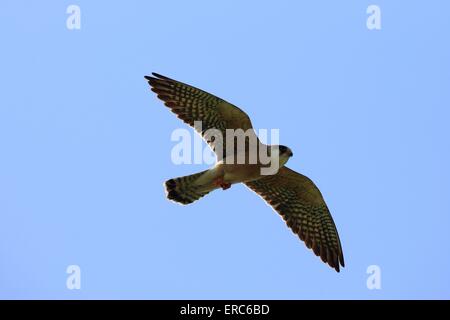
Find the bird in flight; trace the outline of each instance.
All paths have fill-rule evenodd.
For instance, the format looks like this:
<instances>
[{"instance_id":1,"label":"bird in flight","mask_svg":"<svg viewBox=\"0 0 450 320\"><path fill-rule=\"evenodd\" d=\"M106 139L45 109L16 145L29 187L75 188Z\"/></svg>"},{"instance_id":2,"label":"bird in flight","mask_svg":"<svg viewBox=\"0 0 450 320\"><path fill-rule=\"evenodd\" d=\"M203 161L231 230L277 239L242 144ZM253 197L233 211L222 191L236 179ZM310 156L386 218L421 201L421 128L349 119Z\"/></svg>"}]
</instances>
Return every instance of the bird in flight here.
<instances>
[{"instance_id":1,"label":"bird in flight","mask_svg":"<svg viewBox=\"0 0 450 320\"><path fill-rule=\"evenodd\" d=\"M152 90L177 117L196 129L203 137L217 155L217 162L212 168L198 173L168 180L165 184L168 199L183 204L190 204L214 190L221 188L226 191L234 183L243 183L256 193L281 215L290 229L324 262L339 272L340 266L344 267L344 257L337 229L327 206L318 188L309 178L289 168L285 164L293 154L290 148L280 145L266 145L259 141L253 129L249 116L242 110L230 103L202 90L153 72L151 76L145 76ZM247 133L241 146L235 144L236 139L215 139L219 132L225 138L230 129ZM270 161L264 161L260 151L250 162L252 147L266 152ZM263 174L262 169L267 169L269 162L277 164L279 169L272 174ZM197 127L195 122L201 122L201 128Z\"/></svg>"}]
</instances>

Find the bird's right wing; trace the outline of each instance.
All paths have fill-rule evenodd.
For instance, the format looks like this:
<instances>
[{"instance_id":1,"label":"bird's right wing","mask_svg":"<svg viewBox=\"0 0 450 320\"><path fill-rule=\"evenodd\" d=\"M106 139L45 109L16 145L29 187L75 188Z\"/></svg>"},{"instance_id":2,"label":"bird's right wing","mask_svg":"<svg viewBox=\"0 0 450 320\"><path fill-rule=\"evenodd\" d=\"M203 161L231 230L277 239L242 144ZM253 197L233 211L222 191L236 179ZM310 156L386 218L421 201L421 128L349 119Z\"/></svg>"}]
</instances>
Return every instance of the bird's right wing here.
<instances>
[{"instance_id":1,"label":"bird's right wing","mask_svg":"<svg viewBox=\"0 0 450 320\"><path fill-rule=\"evenodd\" d=\"M339 265L344 266L344 260L343 253L337 229L325 202L319 190L309 178L284 166L274 175L269 175L263 178L253 181L245 183L248 187L259 195L282 216L286 223L305 243L307 247L312 249L317 256L321 257L322 261L329 264L334 269L339 272Z\"/></svg>"},{"instance_id":2,"label":"bird's right wing","mask_svg":"<svg viewBox=\"0 0 450 320\"><path fill-rule=\"evenodd\" d=\"M158 98L164 101L165 105L183 121L196 129L203 137L219 157L218 161L227 155L226 142L226 129L241 129L244 131L251 129L250 133L259 141L252 128L251 121L247 114L237 107L215 96L197 88L152 72L152 76L146 76L145 78L151 86L151 90L157 94ZM218 140L210 138L204 134L210 129L216 129L220 131L222 135L222 143ZM202 127L201 129L194 126L194 121L201 121ZM221 154L216 151L221 149Z\"/></svg>"}]
</instances>

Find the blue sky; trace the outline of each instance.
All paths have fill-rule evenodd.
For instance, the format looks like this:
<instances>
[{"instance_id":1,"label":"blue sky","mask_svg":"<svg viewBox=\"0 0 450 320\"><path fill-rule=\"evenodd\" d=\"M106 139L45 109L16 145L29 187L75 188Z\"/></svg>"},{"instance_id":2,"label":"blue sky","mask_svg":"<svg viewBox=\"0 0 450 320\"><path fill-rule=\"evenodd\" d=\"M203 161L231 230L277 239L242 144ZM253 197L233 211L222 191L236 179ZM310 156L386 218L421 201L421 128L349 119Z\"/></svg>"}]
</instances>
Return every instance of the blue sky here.
<instances>
[{"instance_id":1,"label":"blue sky","mask_svg":"<svg viewBox=\"0 0 450 320\"><path fill-rule=\"evenodd\" d=\"M77 299L82 298L191 299L204 298L267 299L367 299L450 298L450 168L450 61L448 1L220 1L43 1L2 1L0 5L0 152L0 298L36 298ZM241 185L213 193L191 206L181 207L164 199L163 180L205 169L206 165L174 165L170 159L172 130L186 127L157 100L142 77L154 71L200 87L242 107L250 116L256 128L280 128L280 141L295 152L288 165L313 179L323 193L339 230L347 266L338 274L315 257L260 198ZM81 30L66 29L66 8L73 3L81 8ZM373 3L381 8L381 30L366 29L366 8ZM70 264L81 267L81 290L68 290L66 269ZM381 290L367 289L367 266L378 265L381 271Z\"/></svg>"}]
</instances>

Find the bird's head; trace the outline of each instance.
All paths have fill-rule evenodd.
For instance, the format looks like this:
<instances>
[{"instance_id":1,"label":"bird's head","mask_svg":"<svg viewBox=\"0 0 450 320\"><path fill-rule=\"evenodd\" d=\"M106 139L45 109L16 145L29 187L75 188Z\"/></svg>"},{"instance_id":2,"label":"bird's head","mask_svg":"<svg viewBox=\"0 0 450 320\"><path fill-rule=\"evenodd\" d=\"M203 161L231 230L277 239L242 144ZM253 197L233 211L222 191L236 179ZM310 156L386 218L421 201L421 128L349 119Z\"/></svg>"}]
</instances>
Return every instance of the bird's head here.
<instances>
[{"instance_id":1,"label":"bird's head","mask_svg":"<svg viewBox=\"0 0 450 320\"><path fill-rule=\"evenodd\" d=\"M283 145L274 145L272 146L271 147L271 156L274 157L278 157L279 161L279 167L281 167L285 165L289 159L289 158L293 156L293 152L290 148Z\"/></svg>"}]
</instances>

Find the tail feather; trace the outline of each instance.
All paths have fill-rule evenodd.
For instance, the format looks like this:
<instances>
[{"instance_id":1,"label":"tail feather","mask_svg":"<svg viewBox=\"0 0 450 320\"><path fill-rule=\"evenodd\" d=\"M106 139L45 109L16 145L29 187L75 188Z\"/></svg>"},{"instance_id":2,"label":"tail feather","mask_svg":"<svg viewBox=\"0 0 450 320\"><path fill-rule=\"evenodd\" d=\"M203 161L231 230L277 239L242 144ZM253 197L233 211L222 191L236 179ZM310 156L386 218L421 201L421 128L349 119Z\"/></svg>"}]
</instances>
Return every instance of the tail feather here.
<instances>
[{"instance_id":1,"label":"tail feather","mask_svg":"<svg viewBox=\"0 0 450 320\"><path fill-rule=\"evenodd\" d=\"M165 184L167 194L167 198L176 202L183 204L189 204L199 199L214 189L205 188L205 187L196 183L199 177L208 171L204 171L198 173L187 176L175 178L166 181Z\"/></svg>"}]
</instances>

